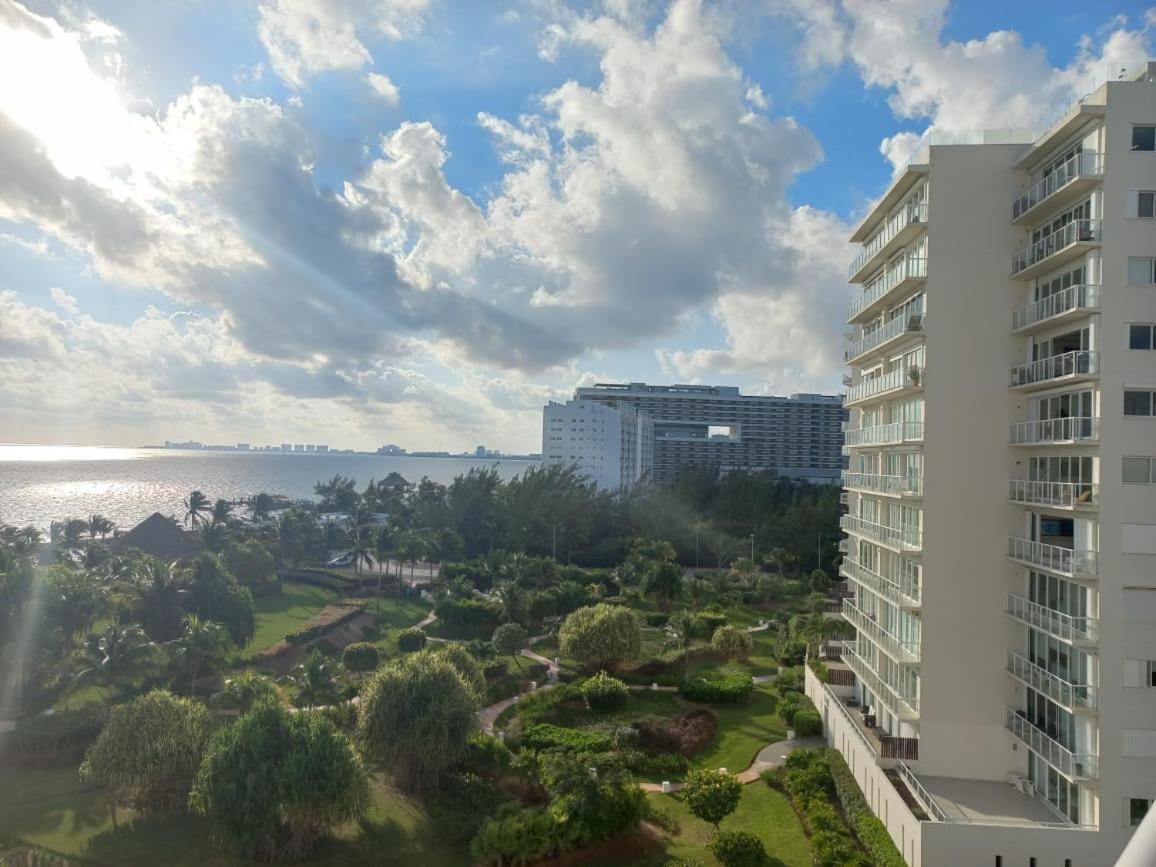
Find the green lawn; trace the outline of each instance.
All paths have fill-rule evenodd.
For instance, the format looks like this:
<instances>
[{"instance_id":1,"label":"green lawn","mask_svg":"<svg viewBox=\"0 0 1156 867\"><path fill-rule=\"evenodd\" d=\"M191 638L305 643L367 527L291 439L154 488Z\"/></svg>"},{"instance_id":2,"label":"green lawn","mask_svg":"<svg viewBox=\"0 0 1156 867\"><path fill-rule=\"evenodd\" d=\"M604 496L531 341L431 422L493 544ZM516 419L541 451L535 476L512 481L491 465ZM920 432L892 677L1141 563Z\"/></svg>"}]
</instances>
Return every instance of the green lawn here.
<instances>
[{"instance_id":1,"label":"green lawn","mask_svg":"<svg viewBox=\"0 0 1156 867\"><path fill-rule=\"evenodd\" d=\"M256 629L255 636L242 655L250 655L265 650L284 638L294 628L313 617L331 602L340 597L332 591L310 585L287 581L282 584L282 593L255 598L256 618Z\"/></svg>"},{"instance_id":2,"label":"green lawn","mask_svg":"<svg viewBox=\"0 0 1156 867\"><path fill-rule=\"evenodd\" d=\"M813 863L810 844L797 817L785 796L760 781L745 786L738 808L720 824L723 829L752 831L760 836L771 859L768 867L808 867ZM647 795L653 804L677 819L679 830L673 834L664 834L667 846L663 856L633 863L644 865L659 865L667 858L678 858L713 866L719 863L705 847L714 831L712 826L692 816L678 796L652 793Z\"/></svg>"},{"instance_id":3,"label":"green lawn","mask_svg":"<svg viewBox=\"0 0 1156 867\"><path fill-rule=\"evenodd\" d=\"M247 863L215 848L208 839L208 823L192 814L180 813L134 818L125 809L118 812L119 828L113 829L106 792L80 783L75 769L39 771L0 771L0 837L11 836L67 854L81 856L102 864L130 867L148 867L161 863L178 867L230 867ZM471 862L466 852L444 842L444 837L419 807L379 780L374 785L374 804L362 821L341 826L331 839L324 842L305 864L377 865L386 851L396 862L446 867L465 867Z\"/></svg>"},{"instance_id":4,"label":"green lawn","mask_svg":"<svg viewBox=\"0 0 1156 867\"><path fill-rule=\"evenodd\" d=\"M759 750L766 745L786 738L786 726L774 711L778 700L766 686L756 686L748 702L741 705L724 705L710 706L718 718L718 729L713 740L704 750L693 757L692 762L695 766L711 768L724 767L736 773L749 767Z\"/></svg>"}]
</instances>

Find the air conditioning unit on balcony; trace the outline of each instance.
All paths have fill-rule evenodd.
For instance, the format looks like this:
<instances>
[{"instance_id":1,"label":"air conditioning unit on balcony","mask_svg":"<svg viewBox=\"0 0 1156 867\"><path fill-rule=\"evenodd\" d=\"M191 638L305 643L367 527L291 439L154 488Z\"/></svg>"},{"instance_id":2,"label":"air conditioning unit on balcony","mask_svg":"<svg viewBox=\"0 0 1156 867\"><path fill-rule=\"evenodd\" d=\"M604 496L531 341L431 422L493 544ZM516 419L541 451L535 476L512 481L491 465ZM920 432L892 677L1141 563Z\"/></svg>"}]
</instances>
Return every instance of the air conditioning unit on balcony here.
<instances>
[{"instance_id":1,"label":"air conditioning unit on balcony","mask_svg":"<svg viewBox=\"0 0 1156 867\"><path fill-rule=\"evenodd\" d=\"M908 321L907 330L909 332L917 332L923 330L923 319L922 315L911 315Z\"/></svg>"}]
</instances>

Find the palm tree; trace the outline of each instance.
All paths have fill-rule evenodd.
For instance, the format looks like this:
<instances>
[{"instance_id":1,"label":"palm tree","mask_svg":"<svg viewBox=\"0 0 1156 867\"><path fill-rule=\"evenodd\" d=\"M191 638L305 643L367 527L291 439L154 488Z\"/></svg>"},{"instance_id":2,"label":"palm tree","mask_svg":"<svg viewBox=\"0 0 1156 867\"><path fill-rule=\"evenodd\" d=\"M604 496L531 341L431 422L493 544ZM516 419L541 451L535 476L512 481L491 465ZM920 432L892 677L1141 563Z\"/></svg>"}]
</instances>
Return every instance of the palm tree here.
<instances>
[{"instance_id":1,"label":"palm tree","mask_svg":"<svg viewBox=\"0 0 1156 867\"><path fill-rule=\"evenodd\" d=\"M147 556L130 561L126 579L121 585L130 608L149 636L156 641L170 641L180 634L184 600L188 591L188 573L176 564Z\"/></svg>"},{"instance_id":2,"label":"palm tree","mask_svg":"<svg viewBox=\"0 0 1156 867\"><path fill-rule=\"evenodd\" d=\"M188 670L190 685L190 696L195 695L196 683L202 669L219 661L227 646L228 639L222 624L214 621L203 620L194 614L185 616L183 634L168 644L175 659L184 660Z\"/></svg>"},{"instance_id":3,"label":"palm tree","mask_svg":"<svg viewBox=\"0 0 1156 867\"><path fill-rule=\"evenodd\" d=\"M88 530L90 538L94 539L99 535L102 540L106 539L107 535L115 529L115 524L107 518L99 514L92 514L88 520Z\"/></svg>"},{"instance_id":4,"label":"palm tree","mask_svg":"<svg viewBox=\"0 0 1156 867\"><path fill-rule=\"evenodd\" d=\"M318 705L323 705L336 699L340 690L341 680L336 667L315 650L310 655L304 663L297 665L287 677L288 682L296 691L296 704L300 707L304 706L311 710Z\"/></svg>"},{"instance_id":5,"label":"palm tree","mask_svg":"<svg viewBox=\"0 0 1156 867\"><path fill-rule=\"evenodd\" d=\"M252 670L246 670L232 678L226 679L221 690L213 696L213 704L237 710L245 714L258 702L266 698L272 698L280 702L281 695L274 681L268 675Z\"/></svg>"},{"instance_id":6,"label":"palm tree","mask_svg":"<svg viewBox=\"0 0 1156 867\"><path fill-rule=\"evenodd\" d=\"M211 513L211 509L208 498L199 490L194 490L184 502L184 506L186 511L185 519L185 523L197 526L205 520L205 515Z\"/></svg>"},{"instance_id":7,"label":"palm tree","mask_svg":"<svg viewBox=\"0 0 1156 867\"><path fill-rule=\"evenodd\" d=\"M207 550L218 553L224 549L228 540L228 532L225 524L214 522L203 522L200 527L200 534L203 545Z\"/></svg>"},{"instance_id":8,"label":"palm tree","mask_svg":"<svg viewBox=\"0 0 1156 867\"><path fill-rule=\"evenodd\" d=\"M231 516L232 506L228 500L222 499L217 499L213 505L211 512L210 519L213 525L226 524Z\"/></svg>"},{"instance_id":9,"label":"palm tree","mask_svg":"<svg viewBox=\"0 0 1156 867\"><path fill-rule=\"evenodd\" d=\"M262 492L252 498L250 506L253 519L258 521L263 520L268 518L273 505L273 498L269 494Z\"/></svg>"},{"instance_id":10,"label":"palm tree","mask_svg":"<svg viewBox=\"0 0 1156 867\"><path fill-rule=\"evenodd\" d=\"M689 680L690 644L692 639L693 619L687 612L683 611L673 614L665 625L665 646L674 648L682 653L684 657L684 682Z\"/></svg>"},{"instance_id":11,"label":"palm tree","mask_svg":"<svg viewBox=\"0 0 1156 867\"><path fill-rule=\"evenodd\" d=\"M526 603L526 593L519 585L512 581L501 581L494 587L492 594L498 603L498 611L500 620L504 623L513 622L519 622L525 613Z\"/></svg>"},{"instance_id":12,"label":"palm tree","mask_svg":"<svg viewBox=\"0 0 1156 867\"><path fill-rule=\"evenodd\" d=\"M692 611L697 612L700 605L709 594L711 590L711 586L709 582L705 580L688 574L683 580L682 585L683 593L692 606Z\"/></svg>"},{"instance_id":13,"label":"palm tree","mask_svg":"<svg viewBox=\"0 0 1156 867\"><path fill-rule=\"evenodd\" d=\"M99 636L91 636L85 647L81 658L83 667L75 676L76 681L95 679L107 685L131 681L144 672L153 659L157 648L156 644L149 641L140 626L108 624Z\"/></svg>"}]
</instances>

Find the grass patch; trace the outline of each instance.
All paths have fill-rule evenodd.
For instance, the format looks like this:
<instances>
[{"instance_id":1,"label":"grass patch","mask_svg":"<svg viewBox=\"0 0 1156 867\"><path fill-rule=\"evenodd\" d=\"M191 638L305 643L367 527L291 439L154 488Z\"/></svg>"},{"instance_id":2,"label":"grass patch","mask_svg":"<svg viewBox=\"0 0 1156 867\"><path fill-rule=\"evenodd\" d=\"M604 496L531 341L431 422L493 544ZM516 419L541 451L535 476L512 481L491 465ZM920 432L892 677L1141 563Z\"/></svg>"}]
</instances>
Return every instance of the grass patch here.
<instances>
[{"instance_id":1,"label":"grass patch","mask_svg":"<svg viewBox=\"0 0 1156 867\"><path fill-rule=\"evenodd\" d=\"M691 762L695 767L712 768L725 767L736 774L748 768L757 754L765 745L786 739L786 726L775 712L777 698L766 686L756 686L746 704L712 706L711 710L718 716L718 728L715 736L704 750L692 757Z\"/></svg>"},{"instance_id":2,"label":"grass patch","mask_svg":"<svg viewBox=\"0 0 1156 867\"><path fill-rule=\"evenodd\" d=\"M295 628L315 616L328 604L340 598L333 591L310 585L284 581L281 593L258 597L254 600L256 611L256 631L253 639L241 655L245 658L268 648L280 641Z\"/></svg>"},{"instance_id":3,"label":"grass patch","mask_svg":"<svg viewBox=\"0 0 1156 867\"><path fill-rule=\"evenodd\" d=\"M745 786L737 810L721 822L721 828L728 830L745 830L757 834L763 841L770 858L769 867L809 867L813 862L810 843L789 802L783 794L761 783ZM673 816L679 824L678 833L663 835L667 848L663 856L633 863L654 867L663 863L666 858L686 859L708 865L715 865L719 863L705 847L713 833L713 826L692 816L678 796L648 793L651 803Z\"/></svg>"}]
</instances>

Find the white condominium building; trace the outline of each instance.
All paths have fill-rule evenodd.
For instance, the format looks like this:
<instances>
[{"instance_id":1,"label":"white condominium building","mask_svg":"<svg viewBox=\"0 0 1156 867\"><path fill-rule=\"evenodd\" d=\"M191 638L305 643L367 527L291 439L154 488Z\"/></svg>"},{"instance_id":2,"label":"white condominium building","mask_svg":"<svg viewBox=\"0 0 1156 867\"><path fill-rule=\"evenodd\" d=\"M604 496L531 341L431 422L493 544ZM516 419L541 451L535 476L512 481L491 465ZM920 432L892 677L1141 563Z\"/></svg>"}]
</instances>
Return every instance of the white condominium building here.
<instances>
[{"instance_id":1,"label":"white condominium building","mask_svg":"<svg viewBox=\"0 0 1156 867\"><path fill-rule=\"evenodd\" d=\"M843 574L855 590L843 609L858 635L846 643L826 685L808 673L808 692L823 712L830 742L842 752L908 864L932 867L1109 867L1156 796L1156 64L1137 77L1106 84L1087 96L1043 135L1004 131L929 137L852 236L863 245L848 274L862 289L849 309L847 469Z\"/></svg>"},{"instance_id":2,"label":"white condominium building","mask_svg":"<svg viewBox=\"0 0 1156 867\"><path fill-rule=\"evenodd\" d=\"M572 466L603 490L625 489L650 476L653 468L654 442L654 426L650 418L630 405L609 406L592 401L572 400L565 403L550 402L543 410L542 459L545 465Z\"/></svg>"}]
</instances>

